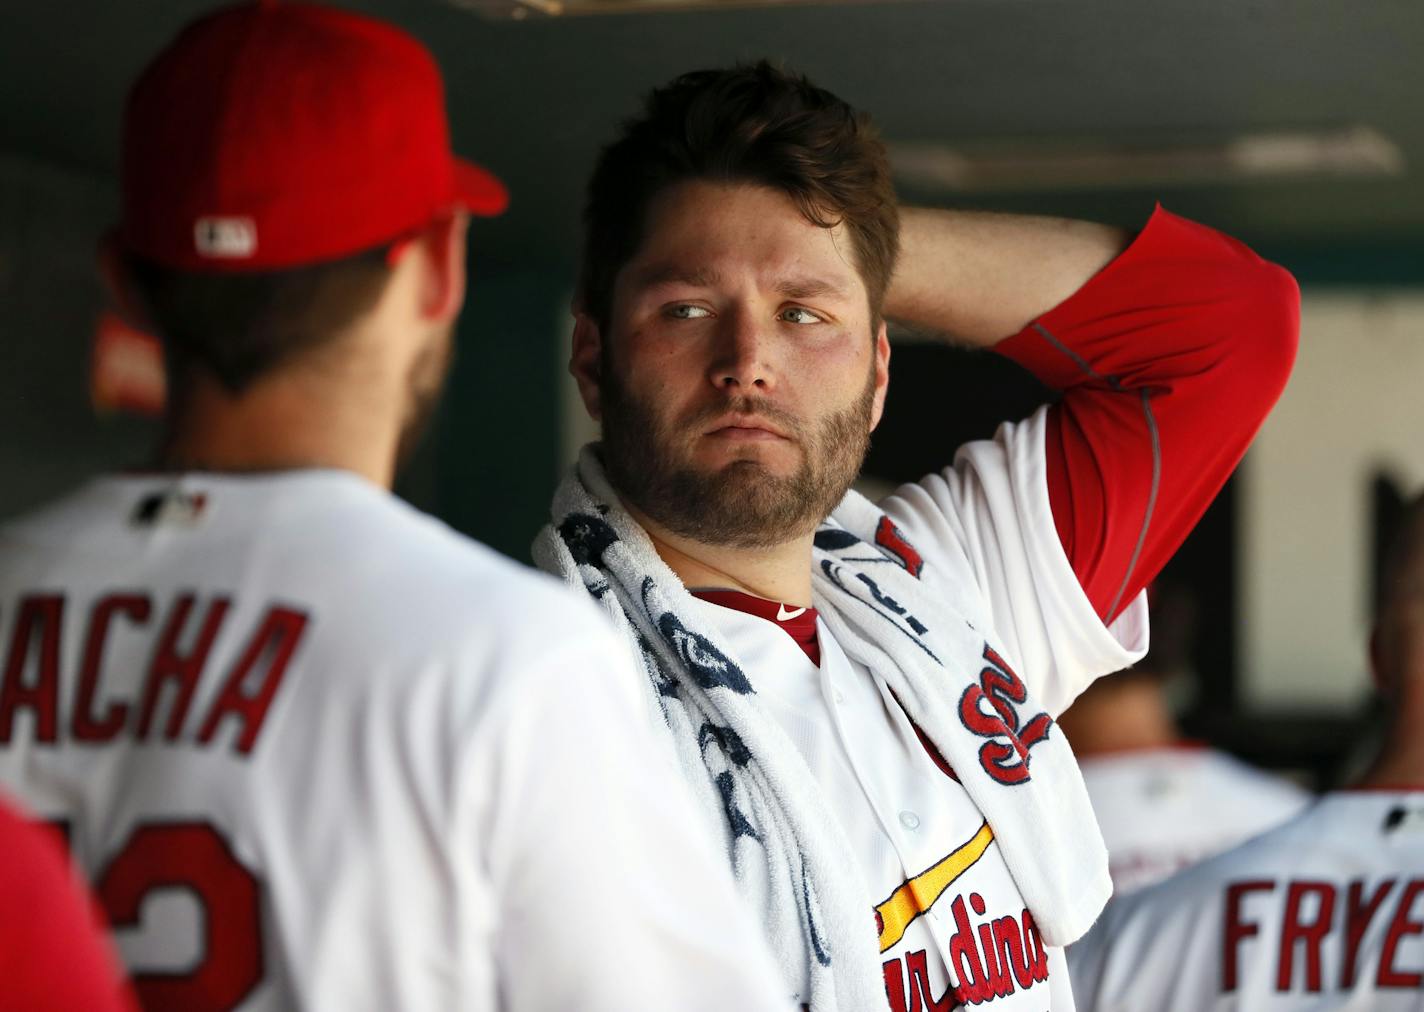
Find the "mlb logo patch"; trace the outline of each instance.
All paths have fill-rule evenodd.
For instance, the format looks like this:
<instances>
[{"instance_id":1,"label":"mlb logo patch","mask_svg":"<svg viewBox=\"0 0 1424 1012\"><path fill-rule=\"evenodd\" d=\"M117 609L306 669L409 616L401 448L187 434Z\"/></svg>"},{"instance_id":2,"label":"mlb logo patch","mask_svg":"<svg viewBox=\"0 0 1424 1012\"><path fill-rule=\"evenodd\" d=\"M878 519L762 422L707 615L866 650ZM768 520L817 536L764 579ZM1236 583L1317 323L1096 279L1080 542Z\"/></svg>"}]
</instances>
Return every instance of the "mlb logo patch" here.
<instances>
[{"instance_id":1,"label":"mlb logo patch","mask_svg":"<svg viewBox=\"0 0 1424 1012\"><path fill-rule=\"evenodd\" d=\"M195 249L202 255L218 259L240 259L252 256L257 250L257 231L255 221L249 217L233 216L208 216L197 219L194 228Z\"/></svg>"},{"instance_id":2,"label":"mlb logo patch","mask_svg":"<svg viewBox=\"0 0 1424 1012\"><path fill-rule=\"evenodd\" d=\"M1391 809L1385 820L1384 829L1387 834L1424 836L1424 805L1416 803L1408 806L1400 805Z\"/></svg>"},{"instance_id":3,"label":"mlb logo patch","mask_svg":"<svg viewBox=\"0 0 1424 1012\"><path fill-rule=\"evenodd\" d=\"M136 506L131 517L131 522L136 526L172 525L195 528L204 518L208 503L207 494L200 492L191 492L175 489L146 495Z\"/></svg>"}]
</instances>

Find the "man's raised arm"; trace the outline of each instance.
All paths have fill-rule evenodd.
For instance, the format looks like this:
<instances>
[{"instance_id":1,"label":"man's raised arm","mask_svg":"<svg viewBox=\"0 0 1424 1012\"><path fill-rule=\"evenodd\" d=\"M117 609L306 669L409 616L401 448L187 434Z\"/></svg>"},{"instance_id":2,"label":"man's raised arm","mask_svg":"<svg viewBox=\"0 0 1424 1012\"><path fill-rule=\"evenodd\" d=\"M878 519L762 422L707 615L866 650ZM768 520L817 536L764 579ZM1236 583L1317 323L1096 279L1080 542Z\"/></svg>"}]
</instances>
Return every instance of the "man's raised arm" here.
<instances>
[{"instance_id":1,"label":"man's raised arm","mask_svg":"<svg viewBox=\"0 0 1424 1012\"><path fill-rule=\"evenodd\" d=\"M1015 333L1075 293L1126 248L1132 235L1124 230L1095 223L1046 217L922 208L902 208L900 232L901 253L886 301L886 316L932 332L956 344L988 348Z\"/></svg>"},{"instance_id":2,"label":"man's raised arm","mask_svg":"<svg viewBox=\"0 0 1424 1012\"><path fill-rule=\"evenodd\" d=\"M904 214L902 259L887 298L887 316L964 344L989 347L1024 366L1065 396L1050 409L1045 443L1048 489L1054 522L1074 572L1101 618L1110 622L1160 570L1222 487L1283 389L1295 356L1300 302L1293 278L1233 239L1158 209L1135 239L1111 227L1054 219L978 213L908 210Z\"/></svg>"}]
</instances>

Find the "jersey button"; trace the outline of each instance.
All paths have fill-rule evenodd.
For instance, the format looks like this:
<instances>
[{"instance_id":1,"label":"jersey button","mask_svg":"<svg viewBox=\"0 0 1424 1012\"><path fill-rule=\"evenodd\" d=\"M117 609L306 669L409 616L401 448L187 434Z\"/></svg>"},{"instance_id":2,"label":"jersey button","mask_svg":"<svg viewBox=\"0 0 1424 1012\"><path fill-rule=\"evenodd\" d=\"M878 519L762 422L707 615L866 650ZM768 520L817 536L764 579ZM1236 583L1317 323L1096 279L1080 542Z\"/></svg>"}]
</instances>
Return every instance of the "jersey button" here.
<instances>
[{"instance_id":1,"label":"jersey button","mask_svg":"<svg viewBox=\"0 0 1424 1012\"><path fill-rule=\"evenodd\" d=\"M920 825L920 819L917 814L908 810L906 810L899 813L899 819L904 827L910 830L916 830Z\"/></svg>"},{"instance_id":2,"label":"jersey button","mask_svg":"<svg viewBox=\"0 0 1424 1012\"><path fill-rule=\"evenodd\" d=\"M845 698L842 692L838 690L834 690L833 697L834 702L839 705L845 703Z\"/></svg>"}]
</instances>

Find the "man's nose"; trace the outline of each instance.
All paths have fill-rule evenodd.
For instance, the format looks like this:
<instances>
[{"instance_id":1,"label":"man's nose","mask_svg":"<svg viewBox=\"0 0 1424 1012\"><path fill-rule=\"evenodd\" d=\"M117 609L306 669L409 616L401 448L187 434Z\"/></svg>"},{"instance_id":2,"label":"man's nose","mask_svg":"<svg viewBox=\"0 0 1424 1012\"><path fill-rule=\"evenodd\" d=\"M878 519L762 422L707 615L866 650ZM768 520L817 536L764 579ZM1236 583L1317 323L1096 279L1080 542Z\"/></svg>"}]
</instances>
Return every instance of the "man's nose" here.
<instances>
[{"instance_id":1,"label":"man's nose","mask_svg":"<svg viewBox=\"0 0 1424 1012\"><path fill-rule=\"evenodd\" d=\"M709 374L710 381L719 389L744 393L769 393L775 388L775 375L771 360L773 336L754 313L740 309L735 312L723 315L717 338L717 346Z\"/></svg>"}]
</instances>

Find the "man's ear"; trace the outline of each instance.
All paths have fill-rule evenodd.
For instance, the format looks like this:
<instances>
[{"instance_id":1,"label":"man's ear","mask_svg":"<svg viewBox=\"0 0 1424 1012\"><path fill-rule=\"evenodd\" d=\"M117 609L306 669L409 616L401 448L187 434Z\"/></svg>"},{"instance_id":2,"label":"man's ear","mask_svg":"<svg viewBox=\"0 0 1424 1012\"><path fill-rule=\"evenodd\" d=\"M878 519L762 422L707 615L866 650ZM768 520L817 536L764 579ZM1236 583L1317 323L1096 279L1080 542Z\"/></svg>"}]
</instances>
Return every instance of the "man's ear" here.
<instances>
[{"instance_id":1,"label":"man's ear","mask_svg":"<svg viewBox=\"0 0 1424 1012\"><path fill-rule=\"evenodd\" d=\"M459 211L434 221L419 233L411 244L422 258L424 268L421 276L419 305L421 317L431 322L443 324L453 321L462 308L467 286L466 244L469 219L468 212ZM392 249L392 261L399 260L406 251L398 247Z\"/></svg>"},{"instance_id":2,"label":"man's ear","mask_svg":"<svg viewBox=\"0 0 1424 1012\"><path fill-rule=\"evenodd\" d=\"M97 272L114 309L126 324L139 331L151 332L153 328L149 314L131 279L127 258L120 246L114 233L110 232L101 238L96 253Z\"/></svg>"},{"instance_id":3,"label":"man's ear","mask_svg":"<svg viewBox=\"0 0 1424 1012\"><path fill-rule=\"evenodd\" d=\"M890 348L886 323L882 320L879 324L876 332L874 356L874 389L871 425L872 431L878 424L881 419L888 390L889 374Z\"/></svg>"},{"instance_id":4,"label":"man's ear","mask_svg":"<svg viewBox=\"0 0 1424 1012\"><path fill-rule=\"evenodd\" d=\"M589 414L596 421L602 421L600 386L602 360L602 336L599 326L587 312L576 308L569 371L577 383L580 395Z\"/></svg>"}]
</instances>

